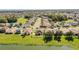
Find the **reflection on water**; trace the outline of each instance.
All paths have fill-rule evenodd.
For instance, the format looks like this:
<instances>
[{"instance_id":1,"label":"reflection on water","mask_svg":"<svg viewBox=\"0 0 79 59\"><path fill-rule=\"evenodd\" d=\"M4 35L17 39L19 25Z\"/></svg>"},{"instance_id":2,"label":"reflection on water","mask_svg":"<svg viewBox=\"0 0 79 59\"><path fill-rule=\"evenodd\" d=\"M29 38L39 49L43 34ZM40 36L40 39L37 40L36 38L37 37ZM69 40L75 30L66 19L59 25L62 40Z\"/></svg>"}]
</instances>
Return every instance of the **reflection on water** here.
<instances>
[{"instance_id":1,"label":"reflection on water","mask_svg":"<svg viewBox=\"0 0 79 59\"><path fill-rule=\"evenodd\" d=\"M72 48L67 46L31 46L19 45L0 45L0 50L72 50Z\"/></svg>"}]
</instances>

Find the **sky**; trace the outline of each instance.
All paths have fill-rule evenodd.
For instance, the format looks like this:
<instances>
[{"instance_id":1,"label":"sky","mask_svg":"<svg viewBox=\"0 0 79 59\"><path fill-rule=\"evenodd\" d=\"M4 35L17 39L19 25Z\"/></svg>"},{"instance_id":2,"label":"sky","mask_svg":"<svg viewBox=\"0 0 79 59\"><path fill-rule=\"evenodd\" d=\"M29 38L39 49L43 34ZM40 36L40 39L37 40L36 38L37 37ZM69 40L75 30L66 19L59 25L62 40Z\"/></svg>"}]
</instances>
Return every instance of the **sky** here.
<instances>
[{"instance_id":1,"label":"sky","mask_svg":"<svg viewBox=\"0 0 79 59\"><path fill-rule=\"evenodd\" d=\"M0 0L0 9L79 9L79 6L78 8L79 4L79 0Z\"/></svg>"}]
</instances>

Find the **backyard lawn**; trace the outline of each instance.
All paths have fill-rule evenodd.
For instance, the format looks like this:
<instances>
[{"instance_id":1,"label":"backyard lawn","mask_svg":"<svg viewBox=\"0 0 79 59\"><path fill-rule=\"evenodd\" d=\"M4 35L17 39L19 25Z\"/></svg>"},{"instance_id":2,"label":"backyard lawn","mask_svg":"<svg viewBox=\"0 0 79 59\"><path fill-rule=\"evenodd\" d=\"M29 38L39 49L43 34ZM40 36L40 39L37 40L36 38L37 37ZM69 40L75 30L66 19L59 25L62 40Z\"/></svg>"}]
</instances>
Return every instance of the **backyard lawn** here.
<instances>
[{"instance_id":1,"label":"backyard lawn","mask_svg":"<svg viewBox=\"0 0 79 59\"><path fill-rule=\"evenodd\" d=\"M26 45L26 46L28 45L33 46L37 46L35 45L39 46L38 45L45 46L49 45L47 46L69 46L73 48L74 49L79 49L79 39L76 38L78 37L73 37L74 39L74 41L69 41L65 40L65 36L62 36L61 41L61 42L56 41L52 39L53 40L47 43L44 43L43 38L43 36L31 36L33 35L29 36L25 36L27 37L21 38L23 37L18 34L6 34L8 35L4 34L0 34L0 44L3 45L15 44L18 45L16 44L21 45Z\"/></svg>"}]
</instances>

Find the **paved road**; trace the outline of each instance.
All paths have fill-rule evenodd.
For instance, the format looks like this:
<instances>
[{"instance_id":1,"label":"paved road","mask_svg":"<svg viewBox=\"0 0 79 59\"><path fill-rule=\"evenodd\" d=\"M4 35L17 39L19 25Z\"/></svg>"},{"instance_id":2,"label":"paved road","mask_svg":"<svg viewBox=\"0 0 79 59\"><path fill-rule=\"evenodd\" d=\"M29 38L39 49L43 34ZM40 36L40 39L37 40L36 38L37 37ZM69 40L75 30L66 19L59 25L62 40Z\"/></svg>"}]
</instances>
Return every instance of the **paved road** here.
<instances>
[{"instance_id":1,"label":"paved road","mask_svg":"<svg viewBox=\"0 0 79 59\"><path fill-rule=\"evenodd\" d=\"M49 19L44 19L43 17L43 24L46 26L50 27L51 25L49 21L47 20Z\"/></svg>"},{"instance_id":2,"label":"paved road","mask_svg":"<svg viewBox=\"0 0 79 59\"><path fill-rule=\"evenodd\" d=\"M36 17L32 17L34 18L30 18L30 20L26 23L21 26L23 27L27 27L31 25L36 19Z\"/></svg>"},{"instance_id":3,"label":"paved road","mask_svg":"<svg viewBox=\"0 0 79 59\"><path fill-rule=\"evenodd\" d=\"M38 28L41 24L41 18L37 18L37 19L33 27L33 29L34 29Z\"/></svg>"}]
</instances>

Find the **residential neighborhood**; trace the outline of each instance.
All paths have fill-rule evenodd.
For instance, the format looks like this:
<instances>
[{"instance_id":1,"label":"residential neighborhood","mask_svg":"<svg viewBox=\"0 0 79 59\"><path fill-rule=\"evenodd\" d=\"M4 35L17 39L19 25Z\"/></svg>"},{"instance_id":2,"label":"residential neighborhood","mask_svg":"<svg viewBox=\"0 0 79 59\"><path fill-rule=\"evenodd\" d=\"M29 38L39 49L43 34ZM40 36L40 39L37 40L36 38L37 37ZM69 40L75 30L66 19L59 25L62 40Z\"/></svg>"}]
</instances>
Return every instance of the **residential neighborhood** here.
<instances>
[{"instance_id":1,"label":"residential neighborhood","mask_svg":"<svg viewBox=\"0 0 79 59\"><path fill-rule=\"evenodd\" d=\"M60 43L60 45L67 45L67 43L69 47L69 45L73 46L68 42L72 42L72 45L74 41L75 43L74 42L75 49L79 49L79 45L78 47L79 43L79 10L77 10L71 9L73 10L67 9L69 10L10 10L0 11L0 44L6 44L7 41L9 42L8 44L20 44L33 45L43 45L47 43L47 45L51 45L55 44L56 45ZM19 43L18 39L22 39L21 40ZM14 41L9 41L10 40L12 39ZM15 37L16 35L17 37L17 38ZM55 41L54 42L54 43L51 42ZM17 43L16 41L17 39ZM3 38L4 37L6 38ZM76 40L78 41L75 41Z\"/></svg>"}]
</instances>

